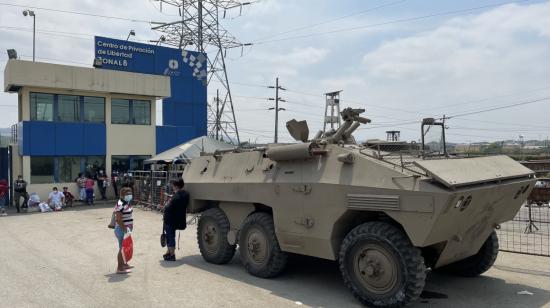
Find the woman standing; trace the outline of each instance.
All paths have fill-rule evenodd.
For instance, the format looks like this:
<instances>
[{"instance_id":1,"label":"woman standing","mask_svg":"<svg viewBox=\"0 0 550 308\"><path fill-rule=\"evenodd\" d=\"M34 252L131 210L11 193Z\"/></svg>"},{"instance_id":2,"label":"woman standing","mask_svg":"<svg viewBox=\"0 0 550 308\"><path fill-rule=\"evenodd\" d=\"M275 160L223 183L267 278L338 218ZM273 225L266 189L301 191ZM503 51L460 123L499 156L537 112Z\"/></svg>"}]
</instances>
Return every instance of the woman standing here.
<instances>
[{"instance_id":1,"label":"woman standing","mask_svg":"<svg viewBox=\"0 0 550 308\"><path fill-rule=\"evenodd\" d=\"M189 194L183 189L184 185L183 179L182 179L172 181L172 186L174 194L169 204L165 208L163 218L164 226L164 230L166 234L167 246L167 253L162 257L167 261L175 261L175 230L182 230L186 229L186 213L189 200Z\"/></svg>"},{"instance_id":2,"label":"woman standing","mask_svg":"<svg viewBox=\"0 0 550 308\"><path fill-rule=\"evenodd\" d=\"M85 183L86 201L88 205L93 205L94 197L94 192L95 182L90 175L91 174L87 174L86 177Z\"/></svg>"},{"instance_id":3,"label":"woman standing","mask_svg":"<svg viewBox=\"0 0 550 308\"><path fill-rule=\"evenodd\" d=\"M120 192L120 198L117 203L114 209L115 217L115 224L114 233L118 241L119 249L117 256L117 274L126 274L131 272L132 266L124 262L122 254L122 244L125 233L133 231L133 211L131 203L133 197L132 193L132 189L128 187L123 187Z\"/></svg>"}]
</instances>

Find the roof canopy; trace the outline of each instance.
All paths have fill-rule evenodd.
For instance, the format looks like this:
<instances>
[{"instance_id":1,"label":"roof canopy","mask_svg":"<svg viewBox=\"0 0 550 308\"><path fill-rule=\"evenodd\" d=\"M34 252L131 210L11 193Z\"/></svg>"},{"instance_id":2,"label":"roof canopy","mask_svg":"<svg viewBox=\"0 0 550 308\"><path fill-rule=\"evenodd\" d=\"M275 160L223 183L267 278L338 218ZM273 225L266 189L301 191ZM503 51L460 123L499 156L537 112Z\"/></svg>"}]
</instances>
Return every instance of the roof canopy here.
<instances>
[{"instance_id":1,"label":"roof canopy","mask_svg":"<svg viewBox=\"0 0 550 308\"><path fill-rule=\"evenodd\" d=\"M149 164L163 162L167 163L178 162L187 163L193 158L201 156L201 152L208 153L212 153L217 150L230 149L234 149L233 145L204 136L202 136L191 140L159 154L145 161L146 164Z\"/></svg>"}]
</instances>

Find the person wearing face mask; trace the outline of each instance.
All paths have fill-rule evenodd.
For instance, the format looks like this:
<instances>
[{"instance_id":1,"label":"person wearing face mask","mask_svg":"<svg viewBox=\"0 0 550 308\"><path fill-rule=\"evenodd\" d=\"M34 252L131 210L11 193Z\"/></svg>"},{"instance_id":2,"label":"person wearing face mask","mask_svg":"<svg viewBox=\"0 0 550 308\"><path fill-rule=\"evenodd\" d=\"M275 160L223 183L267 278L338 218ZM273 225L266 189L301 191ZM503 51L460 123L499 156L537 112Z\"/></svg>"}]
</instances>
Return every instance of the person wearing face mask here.
<instances>
[{"instance_id":1,"label":"person wearing face mask","mask_svg":"<svg viewBox=\"0 0 550 308\"><path fill-rule=\"evenodd\" d=\"M126 274L131 272L132 266L124 262L121 249L124 236L127 232L131 232L133 229L133 217L132 213L133 211L131 203L133 198L132 189L128 187L125 187L120 190L120 198L117 203L114 209L115 217L115 225L114 232L118 242L119 248L117 256L117 263L118 261L117 272L119 274Z\"/></svg>"},{"instance_id":2,"label":"person wearing face mask","mask_svg":"<svg viewBox=\"0 0 550 308\"><path fill-rule=\"evenodd\" d=\"M50 207L56 211L60 211L64 202L64 197L63 193L59 192L57 187L53 187L53 189L50 193L48 197L48 203Z\"/></svg>"}]
</instances>

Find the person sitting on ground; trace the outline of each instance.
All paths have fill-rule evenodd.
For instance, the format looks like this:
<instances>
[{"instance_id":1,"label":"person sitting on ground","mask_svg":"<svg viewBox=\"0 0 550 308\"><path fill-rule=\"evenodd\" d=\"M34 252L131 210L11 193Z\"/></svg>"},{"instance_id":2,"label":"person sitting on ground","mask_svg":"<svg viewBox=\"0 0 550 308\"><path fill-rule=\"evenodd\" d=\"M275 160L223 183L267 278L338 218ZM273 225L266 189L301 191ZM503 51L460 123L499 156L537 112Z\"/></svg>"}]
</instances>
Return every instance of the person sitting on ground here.
<instances>
[{"instance_id":1,"label":"person sitting on ground","mask_svg":"<svg viewBox=\"0 0 550 308\"><path fill-rule=\"evenodd\" d=\"M184 185L183 179L182 179L172 181L172 186L174 194L169 204L165 207L163 217L164 230L166 234L167 252L163 257L165 261L176 261L175 252L175 234L176 230L186 230L186 214L189 201L189 194L183 189Z\"/></svg>"},{"instance_id":2,"label":"person sitting on ground","mask_svg":"<svg viewBox=\"0 0 550 308\"><path fill-rule=\"evenodd\" d=\"M133 211L131 203L133 198L132 193L132 189L128 187L125 187L120 190L120 198L117 203L114 209L115 217L115 221L114 234L117 239L119 247L117 258L118 265L117 266L117 274L126 274L131 272L132 266L124 262L124 259L122 255L122 244L125 233L133 231Z\"/></svg>"},{"instance_id":3,"label":"person sitting on ground","mask_svg":"<svg viewBox=\"0 0 550 308\"><path fill-rule=\"evenodd\" d=\"M64 197L63 193L59 192L57 187L53 187L53 189L50 193L48 197L48 203L50 207L56 211L58 211L62 210L62 206L64 201Z\"/></svg>"},{"instance_id":4,"label":"person sitting on ground","mask_svg":"<svg viewBox=\"0 0 550 308\"><path fill-rule=\"evenodd\" d=\"M63 193L65 202L65 206L67 207L71 207L73 206L74 196L71 192L68 191L68 187L63 187Z\"/></svg>"},{"instance_id":5,"label":"person sitting on ground","mask_svg":"<svg viewBox=\"0 0 550 308\"><path fill-rule=\"evenodd\" d=\"M7 216L7 213L5 208L6 206L6 202L8 195L8 184L7 180L3 179L1 179L0 182L0 216Z\"/></svg>"}]
</instances>

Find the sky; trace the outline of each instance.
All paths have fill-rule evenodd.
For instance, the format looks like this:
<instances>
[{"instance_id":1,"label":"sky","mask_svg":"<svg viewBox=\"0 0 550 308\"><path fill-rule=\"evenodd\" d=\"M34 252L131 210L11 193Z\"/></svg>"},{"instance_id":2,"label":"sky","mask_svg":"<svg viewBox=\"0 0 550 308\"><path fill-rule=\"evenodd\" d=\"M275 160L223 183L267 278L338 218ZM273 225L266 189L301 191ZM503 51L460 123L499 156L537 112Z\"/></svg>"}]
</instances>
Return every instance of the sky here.
<instances>
[{"instance_id":1,"label":"sky","mask_svg":"<svg viewBox=\"0 0 550 308\"><path fill-rule=\"evenodd\" d=\"M241 139L259 142L272 141L274 126L273 102L266 99L274 96L274 90L266 87L274 84L276 76L286 90L280 94L287 102L280 105L287 110L280 113L280 141L291 141L283 123L291 119L308 120L311 135L322 127L325 104L324 93L342 89L341 106L367 109L364 115L373 121L357 130L356 139L385 139L385 130L401 130L402 139L417 141L420 137L420 119L427 117L451 117L447 122L447 140L451 142L473 142L518 139L521 134L526 139L546 139L550 134L550 17L550 1L462 0L458 1L398 0L261 0L244 7L241 15L238 9L229 11L222 23L239 41L253 46L227 51L227 65ZM113 19L48 11L35 8L37 33L36 48L37 61L90 66L93 60L93 35L99 35L125 39L130 29L136 30L134 40L143 41L157 39L161 34L151 30L148 21L173 21L179 18L170 10L159 12L157 0L120 0L116 1L68 0L62 1L42 0L0 2L0 66L4 66L7 59L6 49L14 48L24 60L32 57L32 18L22 16L23 7L14 7L7 4L83 12L93 15L117 16L124 19ZM0 127L8 127L17 122L16 94L0 93ZM210 102L220 85L212 82L208 88Z\"/></svg>"}]
</instances>

